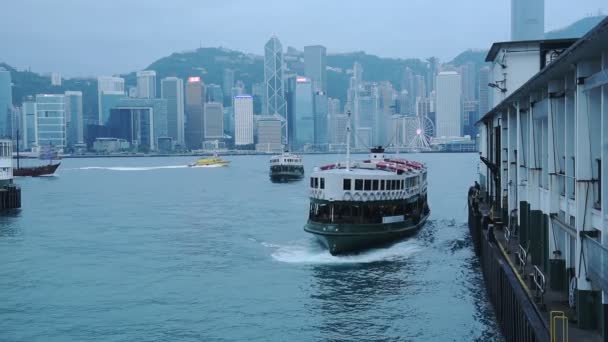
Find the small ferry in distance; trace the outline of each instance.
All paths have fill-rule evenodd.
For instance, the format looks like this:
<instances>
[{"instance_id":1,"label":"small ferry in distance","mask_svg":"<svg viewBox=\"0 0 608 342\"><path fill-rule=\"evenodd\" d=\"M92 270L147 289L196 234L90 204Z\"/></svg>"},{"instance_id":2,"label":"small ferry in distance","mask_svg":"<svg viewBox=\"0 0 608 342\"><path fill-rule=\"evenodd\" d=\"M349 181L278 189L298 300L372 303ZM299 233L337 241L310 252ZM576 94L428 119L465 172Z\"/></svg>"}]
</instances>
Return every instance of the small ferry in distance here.
<instances>
[{"instance_id":1,"label":"small ferry in distance","mask_svg":"<svg viewBox=\"0 0 608 342\"><path fill-rule=\"evenodd\" d=\"M269 175L272 182L285 182L299 180L304 177L304 168L301 156L285 152L283 154L274 156L270 160L270 170Z\"/></svg>"},{"instance_id":2,"label":"small ferry in distance","mask_svg":"<svg viewBox=\"0 0 608 342\"><path fill-rule=\"evenodd\" d=\"M321 243L326 246L332 255L350 253L391 243L417 232L425 223L431 213L427 201L427 169L424 164L408 160L386 157L381 146L372 149L368 160L350 162L350 121L347 126L347 162L317 167L310 177L310 194L309 219L303 230L316 236Z\"/></svg>"},{"instance_id":3,"label":"small ferry in distance","mask_svg":"<svg viewBox=\"0 0 608 342\"><path fill-rule=\"evenodd\" d=\"M221 167L225 167L229 165L230 161L221 158L216 154L215 153L212 157L199 159L199 160L188 165L190 167L194 167L194 168L198 167L202 168Z\"/></svg>"}]
</instances>

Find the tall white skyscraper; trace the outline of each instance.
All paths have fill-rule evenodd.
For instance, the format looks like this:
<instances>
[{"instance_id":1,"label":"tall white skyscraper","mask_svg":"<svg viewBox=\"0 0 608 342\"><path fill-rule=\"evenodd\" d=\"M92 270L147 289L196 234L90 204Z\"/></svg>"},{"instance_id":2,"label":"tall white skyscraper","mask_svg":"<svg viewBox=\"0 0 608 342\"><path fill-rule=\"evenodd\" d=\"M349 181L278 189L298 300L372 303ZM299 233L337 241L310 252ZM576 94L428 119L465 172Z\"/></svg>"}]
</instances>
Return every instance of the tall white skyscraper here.
<instances>
[{"instance_id":1,"label":"tall white skyscraper","mask_svg":"<svg viewBox=\"0 0 608 342\"><path fill-rule=\"evenodd\" d=\"M84 120L83 116L82 93L81 91L65 91L65 110L67 138L67 145L71 146L84 143Z\"/></svg>"},{"instance_id":2,"label":"tall white skyscraper","mask_svg":"<svg viewBox=\"0 0 608 342\"><path fill-rule=\"evenodd\" d=\"M168 77L161 80L161 98L167 99L167 114L168 134L178 145L185 146L185 132L184 109L184 87L183 80L176 77Z\"/></svg>"},{"instance_id":3,"label":"tall white skyscraper","mask_svg":"<svg viewBox=\"0 0 608 342\"><path fill-rule=\"evenodd\" d=\"M462 95L461 86L461 77L457 72L451 71L446 71L438 74L436 78L436 122L437 138L442 136L451 137L461 136L461 99Z\"/></svg>"},{"instance_id":4,"label":"tall white skyscraper","mask_svg":"<svg viewBox=\"0 0 608 342\"><path fill-rule=\"evenodd\" d=\"M156 72L152 70L137 71L137 97L140 98L148 98L146 99L156 98Z\"/></svg>"},{"instance_id":5,"label":"tall white skyscraper","mask_svg":"<svg viewBox=\"0 0 608 342\"><path fill-rule=\"evenodd\" d=\"M235 145L239 146L246 145L250 145L254 143L253 106L253 97L248 95L241 95L234 98L235 128Z\"/></svg>"},{"instance_id":6,"label":"tall white skyscraper","mask_svg":"<svg viewBox=\"0 0 608 342\"><path fill-rule=\"evenodd\" d=\"M511 0L511 41L535 40L544 39L544 0Z\"/></svg>"},{"instance_id":7,"label":"tall white skyscraper","mask_svg":"<svg viewBox=\"0 0 608 342\"><path fill-rule=\"evenodd\" d=\"M65 94L38 94L36 97L36 146L40 147L47 146L51 146L61 152L66 145L66 127L65 104Z\"/></svg>"},{"instance_id":8,"label":"tall white skyscraper","mask_svg":"<svg viewBox=\"0 0 608 342\"><path fill-rule=\"evenodd\" d=\"M283 74L283 56L282 45L276 36L273 36L265 45L264 69L265 91L265 98L266 104L264 107L267 111L264 115L273 115L282 119L286 124L287 114L287 106L285 96L285 92ZM284 125L283 132L284 139L286 139L288 126Z\"/></svg>"},{"instance_id":9,"label":"tall white skyscraper","mask_svg":"<svg viewBox=\"0 0 608 342\"><path fill-rule=\"evenodd\" d=\"M98 78L98 120L97 124L103 125L109 117L109 111L112 106L117 100L125 95L125 79L118 77L109 77L103 76Z\"/></svg>"}]
</instances>

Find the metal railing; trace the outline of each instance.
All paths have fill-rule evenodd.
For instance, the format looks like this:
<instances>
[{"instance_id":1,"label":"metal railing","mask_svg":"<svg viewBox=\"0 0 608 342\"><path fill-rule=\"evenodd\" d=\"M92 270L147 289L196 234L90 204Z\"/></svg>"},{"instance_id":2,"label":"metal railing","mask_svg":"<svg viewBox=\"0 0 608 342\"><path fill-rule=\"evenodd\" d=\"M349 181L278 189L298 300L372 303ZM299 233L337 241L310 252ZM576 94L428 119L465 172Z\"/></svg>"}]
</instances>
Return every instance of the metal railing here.
<instances>
[{"instance_id":1,"label":"metal railing","mask_svg":"<svg viewBox=\"0 0 608 342\"><path fill-rule=\"evenodd\" d=\"M560 311L550 311L550 342L568 342L568 319L564 312Z\"/></svg>"},{"instance_id":2,"label":"metal railing","mask_svg":"<svg viewBox=\"0 0 608 342\"><path fill-rule=\"evenodd\" d=\"M587 273L596 286L600 287L603 291L608 291L608 246L602 244L590 237L585 235L582 237L583 247L585 252L587 267Z\"/></svg>"},{"instance_id":3,"label":"metal railing","mask_svg":"<svg viewBox=\"0 0 608 342\"><path fill-rule=\"evenodd\" d=\"M518 247L517 256L518 260L519 270L521 274L525 274L525 270L527 263L528 256L526 255L528 254L526 250L519 243Z\"/></svg>"},{"instance_id":4,"label":"metal railing","mask_svg":"<svg viewBox=\"0 0 608 342\"><path fill-rule=\"evenodd\" d=\"M533 282L535 286L535 296L536 300L538 300L540 304L543 304L543 300L544 294L546 290L546 282L545 277L541 270L536 266L534 266L533 269Z\"/></svg>"},{"instance_id":5,"label":"metal railing","mask_svg":"<svg viewBox=\"0 0 608 342\"><path fill-rule=\"evenodd\" d=\"M505 226L504 229L504 238L508 246L510 245L511 235L512 237L511 228L510 230L509 226ZM509 252L508 248L507 251L508 252Z\"/></svg>"}]
</instances>

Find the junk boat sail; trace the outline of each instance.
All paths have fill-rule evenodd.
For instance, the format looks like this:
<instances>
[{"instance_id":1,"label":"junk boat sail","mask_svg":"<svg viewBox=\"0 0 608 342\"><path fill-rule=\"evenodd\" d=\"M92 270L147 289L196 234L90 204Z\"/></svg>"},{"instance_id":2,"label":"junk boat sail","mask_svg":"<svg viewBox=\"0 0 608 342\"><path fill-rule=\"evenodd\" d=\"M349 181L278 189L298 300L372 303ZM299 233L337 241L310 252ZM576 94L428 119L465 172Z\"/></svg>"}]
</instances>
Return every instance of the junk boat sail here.
<instances>
[{"instance_id":1,"label":"junk boat sail","mask_svg":"<svg viewBox=\"0 0 608 342\"><path fill-rule=\"evenodd\" d=\"M342 254L390 243L415 233L424 225L430 213L427 201L427 169L424 164L407 160L387 158L382 147L372 148L369 160L350 162L350 156L350 122L347 127L347 162L317 167L310 177L310 196L309 219L303 230L316 236L321 243L327 247L332 255Z\"/></svg>"},{"instance_id":2,"label":"junk boat sail","mask_svg":"<svg viewBox=\"0 0 608 342\"><path fill-rule=\"evenodd\" d=\"M285 152L283 154L275 156L270 159L270 170L269 175L272 182L285 182L299 180L304 177L304 168L301 157L297 155Z\"/></svg>"},{"instance_id":3,"label":"junk boat sail","mask_svg":"<svg viewBox=\"0 0 608 342\"><path fill-rule=\"evenodd\" d=\"M55 159L59 159L57 152L53 150L51 146L43 147L38 159L48 160L48 164L44 165L36 166L20 166L19 146L17 149L17 154L16 158L17 164L16 168L13 169L13 175L16 176L26 177L28 176L33 177L53 175L54 173L60 165L60 163L53 164L52 161Z\"/></svg>"}]
</instances>

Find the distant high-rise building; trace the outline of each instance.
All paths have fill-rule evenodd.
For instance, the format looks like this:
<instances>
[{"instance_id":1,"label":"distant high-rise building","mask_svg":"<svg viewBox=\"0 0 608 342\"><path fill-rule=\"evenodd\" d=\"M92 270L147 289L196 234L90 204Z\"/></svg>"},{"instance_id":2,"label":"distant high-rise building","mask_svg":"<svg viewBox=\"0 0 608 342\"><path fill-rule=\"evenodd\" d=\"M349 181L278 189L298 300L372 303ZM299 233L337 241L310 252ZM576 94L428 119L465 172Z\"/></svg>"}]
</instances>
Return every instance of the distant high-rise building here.
<instances>
[{"instance_id":1,"label":"distant high-rise building","mask_svg":"<svg viewBox=\"0 0 608 342\"><path fill-rule=\"evenodd\" d=\"M235 74L234 70L227 68L228 69L224 69L223 76L222 87L223 95L226 96L229 101L225 101L225 105L233 100L230 96L233 85L234 87L235 81Z\"/></svg>"},{"instance_id":2,"label":"distant high-rise building","mask_svg":"<svg viewBox=\"0 0 608 342\"><path fill-rule=\"evenodd\" d=\"M0 137L5 136L10 136L12 133L12 124L11 126L12 118L12 83L10 71L0 68Z\"/></svg>"},{"instance_id":3,"label":"distant high-rise building","mask_svg":"<svg viewBox=\"0 0 608 342\"><path fill-rule=\"evenodd\" d=\"M305 76L311 79L313 87L313 91L318 92L318 91L327 92L326 52L326 47L319 45L314 45L312 46L304 46L304 53Z\"/></svg>"},{"instance_id":4,"label":"distant high-rise building","mask_svg":"<svg viewBox=\"0 0 608 342\"><path fill-rule=\"evenodd\" d=\"M201 77L195 76L197 77L189 77L186 83L185 106L185 113L186 119L185 134L186 146L192 150L201 148L204 137L204 109L205 89Z\"/></svg>"},{"instance_id":5,"label":"distant high-rise building","mask_svg":"<svg viewBox=\"0 0 608 342\"><path fill-rule=\"evenodd\" d=\"M479 102L476 100L463 100L462 111L462 135L468 135L475 139L477 130L475 124L479 116L478 112L478 108Z\"/></svg>"},{"instance_id":6,"label":"distant high-rise building","mask_svg":"<svg viewBox=\"0 0 608 342\"><path fill-rule=\"evenodd\" d=\"M182 79L175 77L167 77L161 80L161 98L166 99L167 101L167 118L168 136L172 138L178 145L185 146L185 121L184 98L184 85Z\"/></svg>"},{"instance_id":7,"label":"distant high-rise building","mask_svg":"<svg viewBox=\"0 0 608 342\"><path fill-rule=\"evenodd\" d=\"M148 98L146 99L156 98L156 72L152 70L144 70L136 72L137 80L137 97L140 98Z\"/></svg>"},{"instance_id":8,"label":"distant high-rise building","mask_svg":"<svg viewBox=\"0 0 608 342\"><path fill-rule=\"evenodd\" d=\"M246 95L242 95L234 97L235 128L235 146L242 146L254 144L253 125L253 100L252 96Z\"/></svg>"},{"instance_id":9,"label":"distant high-rise building","mask_svg":"<svg viewBox=\"0 0 608 342\"><path fill-rule=\"evenodd\" d=\"M157 150L159 138L166 138L168 134L167 105L167 99L153 98L154 99L124 97L115 104L110 110L110 117L105 125L113 134L111 137L124 139L138 147L140 151Z\"/></svg>"},{"instance_id":10,"label":"distant high-rise building","mask_svg":"<svg viewBox=\"0 0 608 342\"><path fill-rule=\"evenodd\" d=\"M326 94L322 91L318 91L314 93L314 143L317 149L326 150L328 142L328 98Z\"/></svg>"},{"instance_id":11,"label":"distant high-rise building","mask_svg":"<svg viewBox=\"0 0 608 342\"><path fill-rule=\"evenodd\" d=\"M36 97L36 147L51 146L61 152L66 146L66 127L65 104L65 95L61 94L38 94Z\"/></svg>"},{"instance_id":12,"label":"distant high-rise building","mask_svg":"<svg viewBox=\"0 0 608 342\"><path fill-rule=\"evenodd\" d=\"M81 91L65 91L65 114L67 130L67 145L72 147L78 144L84 144L84 125L82 96L83 96Z\"/></svg>"},{"instance_id":13,"label":"distant high-rise building","mask_svg":"<svg viewBox=\"0 0 608 342\"><path fill-rule=\"evenodd\" d=\"M340 99L334 98L329 98L328 101L328 115L340 114L342 113L341 102L340 104Z\"/></svg>"},{"instance_id":14,"label":"distant high-rise building","mask_svg":"<svg viewBox=\"0 0 608 342\"><path fill-rule=\"evenodd\" d=\"M301 148L306 144L314 144L314 103L312 87L312 83L310 79L303 77L298 77L296 81L293 131L295 135L293 142L297 148Z\"/></svg>"},{"instance_id":15,"label":"distant high-rise building","mask_svg":"<svg viewBox=\"0 0 608 342\"><path fill-rule=\"evenodd\" d=\"M451 137L461 136L461 77L457 72L451 71L446 71L438 74L436 81L436 122L437 138L442 136Z\"/></svg>"},{"instance_id":16,"label":"distant high-rise building","mask_svg":"<svg viewBox=\"0 0 608 342\"><path fill-rule=\"evenodd\" d=\"M544 38L544 0L511 0L511 40L513 41L536 40Z\"/></svg>"},{"instance_id":17,"label":"distant high-rise building","mask_svg":"<svg viewBox=\"0 0 608 342\"><path fill-rule=\"evenodd\" d=\"M265 95L265 91L264 84L262 83L254 83L252 86L252 93L254 104L254 114L259 115L264 113L264 105L265 101L264 99Z\"/></svg>"},{"instance_id":18,"label":"distant high-rise building","mask_svg":"<svg viewBox=\"0 0 608 342\"><path fill-rule=\"evenodd\" d=\"M419 116L423 117L427 117L431 111L431 102L430 98L424 97L418 97L416 100L416 115Z\"/></svg>"},{"instance_id":19,"label":"distant high-rise building","mask_svg":"<svg viewBox=\"0 0 608 342\"><path fill-rule=\"evenodd\" d=\"M337 113L331 115L329 119L329 143L335 145L346 144L346 133L347 135L346 129L348 118L347 114L341 114Z\"/></svg>"},{"instance_id":20,"label":"distant high-rise building","mask_svg":"<svg viewBox=\"0 0 608 342\"><path fill-rule=\"evenodd\" d=\"M273 116L263 115L258 115L255 117L256 137L256 151L267 152L281 152L283 147L282 142L282 125L280 120Z\"/></svg>"},{"instance_id":21,"label":"distant high-rise building","mask_svg":"<svg viewBox=\"0 0 608 342\"><path fill-rule=\"evenodd\" d=\"M210 84L206 86L206 102L218 102L223 103L224 99L224 96L222 88L218 85L214 84Z\"/></svg>"},{"instance_id":22,"label":"distant high-rise building","mask_svg":"<svg viewBox=\"0 0 608 342\"><path fill-rule=\"evenodd\" d=\"M117 77L107 77L103 76L98 78L98 125L104 125L107 120L109 116L109 109L113 103L111 103L114 98L125 97L125 82L123 78ZM108 97L104 99L104 95L108 95Z\"/></svg>"},{"instance_id":23,"label":"distant high-rise building","mask_svg":"<svg viewBox=\"0 0 608 342\"><path fill-rule=\"evenodd\" d=\"M21 135L23 143L22 146L23 149L27 149L31 148L35 146L37 137L36 136L36 104L35 100L32 96L28 96L22 104L23 128Z\"/></svg>"},{"instance_id":24,"label":"distant high-rise building","mask_svg":"<svg viewBox=\"0 0 608 342\"><path fill-rule=\"evenodd\" d=\"M223 128L224 120L223 116L224 114L223 106L221 102L209 102L205 104L204 115L204 140L213 140L222 139L224 136L224 126Z\"/></svg>"},{"instance_id":25,"label":"distant high-rise building","mask_svg":"<svg viewBox=\"0 0 608 342\"><path fill-rule=\"evenodd\" d=\"M471 62L465 64L460 67L462 94L463 101L474 101L477 97L477 89L476 85L477 77L477 72L475 64Z\"/></svg>"},{"instance_id":26,"label":"distant high-rise building","mask_svg":"<svg viewBox=\"0 0 608 342\"><path fill-rule=\"evenodd\" d=\"M51 85L54 86L61 86L62 84L62 79L60 74L55 72L54 72L52 73L51 74Z\"/></svg>"},{"instance_id":27,"label":"distant high-rise building","mask_svg":"<svg viewBox=\"0 0 608 342\"><path fill-rule=\"evenodd\" d=\"M285 91L283 75L283 53L282 46L277 37L273 36L265 45L264 70L266 108L267 112L262 114L269 115L273 115L279 117L286 123L287 115L287 106L285 98ZM287 132L287 126L285 123L283 130L283 136L286 140Z\"/></svg>"},{"instance_id":28,"label":"distant high-rise building","mask_svg":"<svg viewBox=\"0 0 608 342\"><path fill-rule=\"evenodd\" d=\"M479 86L478 90L479 108L479 114L482 116L486 114L489 110L490 99L489 98L489 88L488 90L490 68L487 66L483 66L479 71Z\"/></svg>"},{"instance_id":29,"label":"distant high-rise building","mask_svg":"<svg viewBox=\"0 0 608 342\"><path fill-rule=\"evenodd\" d=\"M428 66L426 74L426 90L428 94L436 90L436 76L439 71L439 62L438 58L434 57L431 57L427 59Z\"/></svg>"}]
</instances>

